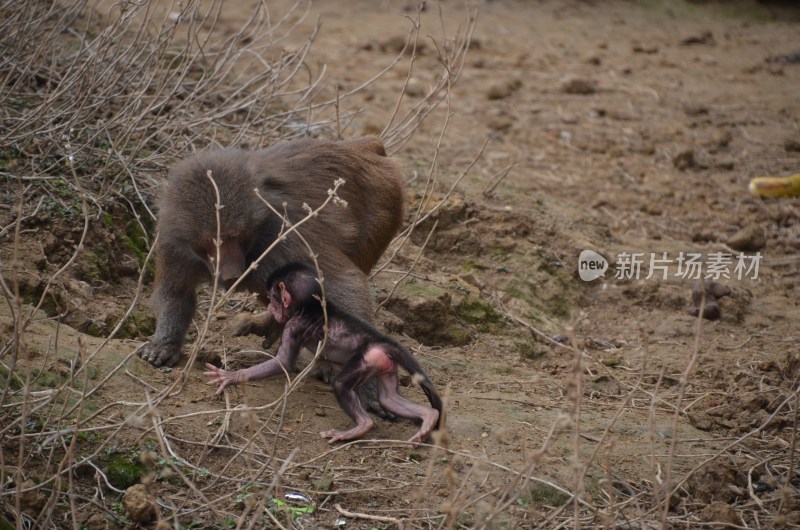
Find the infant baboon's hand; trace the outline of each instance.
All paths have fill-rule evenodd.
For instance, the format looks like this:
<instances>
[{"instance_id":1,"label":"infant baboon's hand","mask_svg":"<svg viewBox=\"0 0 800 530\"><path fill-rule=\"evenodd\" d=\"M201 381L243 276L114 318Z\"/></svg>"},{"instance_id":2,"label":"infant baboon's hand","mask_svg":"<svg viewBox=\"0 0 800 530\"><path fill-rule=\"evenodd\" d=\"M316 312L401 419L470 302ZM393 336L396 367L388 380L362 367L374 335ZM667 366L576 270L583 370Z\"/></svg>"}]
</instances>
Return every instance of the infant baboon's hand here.
<instances>
[{"instance_id":1,"label":"infant baboon's hand","mask_svg":"<svg viewBox=\"0 0 800 530\"><path fill-rule=\"evenodd\" d=\"M227 386L237 384L240 382L238 377L239 371L227 371L206 362L206 370L203 374L210 379L206 383L212 385L218 385L218 390L214 393L217 395L221 394Z\"/></svg>"}]
</instances>

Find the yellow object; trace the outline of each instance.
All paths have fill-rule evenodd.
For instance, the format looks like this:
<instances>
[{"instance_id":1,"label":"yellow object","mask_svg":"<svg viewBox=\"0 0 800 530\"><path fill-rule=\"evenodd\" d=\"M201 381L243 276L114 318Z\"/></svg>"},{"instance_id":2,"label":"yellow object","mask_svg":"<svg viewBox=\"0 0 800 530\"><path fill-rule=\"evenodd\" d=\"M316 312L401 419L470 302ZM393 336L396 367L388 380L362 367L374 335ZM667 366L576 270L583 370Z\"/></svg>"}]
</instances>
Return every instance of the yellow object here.
<instances>
[{"instance_id":1,"label":"yellow object","mask_svg":"<svg viewBox=\"0 0 800 530\"><path fill-rule=\"evenodd\" d=\"M800 172L792 175L783 177L759 177L752 179L749 185L749 191L752 195L764 197L800 196Z\"/></svg>"}]
</instances>

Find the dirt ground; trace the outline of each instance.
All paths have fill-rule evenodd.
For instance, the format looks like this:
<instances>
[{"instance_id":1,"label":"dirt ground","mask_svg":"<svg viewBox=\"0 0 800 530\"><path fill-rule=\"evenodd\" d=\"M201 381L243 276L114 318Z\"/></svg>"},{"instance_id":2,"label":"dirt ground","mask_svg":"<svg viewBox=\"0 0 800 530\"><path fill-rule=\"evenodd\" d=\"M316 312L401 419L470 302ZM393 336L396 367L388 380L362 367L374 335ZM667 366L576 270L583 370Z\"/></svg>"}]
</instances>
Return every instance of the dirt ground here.
<instances>
[{"instance_id":1,"label":"dirt ground","mask_svg":"<svg viewBox=\"0 0 800 530\"><path fill-rule=\"evenodd\" d=\"M120 427L96 431L104 441L96 464L102 468L111 452L137 457L152 450L159 466L175 468L148 485L169 528L212 528L243 527L360 528L553 528L563 525L634 528L677 527L777 528L800 525L800 457L796 451L800 352L800 198L765 200L747 194L751 177L800 172L800 63L790 55L800 52L800 11L790 6L745 2L625 2L485 0L477 3L477 23L464 68L450 98L396 154L408 173L407 218L411 223L436 153L435 201L445 201L433 217L419 226L392 261L372 278L380 326L412 349L447 402L446 434L435 447L402 444L416 429L410 422L379 420L364 441L330 447L317 433L349 422L324 384L309 377L283 401L284 382L270 381L233 388L220 400L205 383L199 365L158 371L132 356L119 371L113 368L147 338L143 333L107 343L91 361L97 382L110 375L91 402L98 419ZM307 60L311 72L326 68L325 84L345 92L371 78L395 58L416 11L413 3L329 0L315 3L293 32L300 43L319 20L322 26ZM449 0L425 6L418 56L406 85L407 62L347 100L343 110L362 109L341 133L345 138L382 132L401 89L412 102L433 80L441 38L466 23L469 11L461 2ZM29 326L24 337L33 358L55 374L78 347L93 352L103 340L43 318ZM215 316L200 355L241 366L263 359L256 337L231 337L230 324L237 310L258 311L256 300L243 297ZM89 469L74 477L85 528L121 525L120 497ZM717 281L730 289L713 321L691 315L693 278L679 260L692 254L712 276L714 262L726 264ZM127 277L81 298L80 277L65 288L94 322L127 308L135 278ZM167 386L186 373L183 389L144 416L132 414L149 391ZM579 254L592 249L609 261L604 277L584 282L579 276ZM253 1L224 6L221 31L233 31L247 17ZM3 340L9 341L13 328L7 304L2 304ZM5 465L17 460L18 442L4 440ZM22 259L41 260L41 244L29 244ZM78 448L90 454L100 441L86 438ZM625 267L634 254L642 256L640 272ZM401 392L424 401L421 391L406 385ZM452 115L436 152L447 106ZM45 465L31 447L30 469ZM754 269L736 270L739 255ZM157 423L165 437L153 435Z\"/></svg>"}]
</instances>

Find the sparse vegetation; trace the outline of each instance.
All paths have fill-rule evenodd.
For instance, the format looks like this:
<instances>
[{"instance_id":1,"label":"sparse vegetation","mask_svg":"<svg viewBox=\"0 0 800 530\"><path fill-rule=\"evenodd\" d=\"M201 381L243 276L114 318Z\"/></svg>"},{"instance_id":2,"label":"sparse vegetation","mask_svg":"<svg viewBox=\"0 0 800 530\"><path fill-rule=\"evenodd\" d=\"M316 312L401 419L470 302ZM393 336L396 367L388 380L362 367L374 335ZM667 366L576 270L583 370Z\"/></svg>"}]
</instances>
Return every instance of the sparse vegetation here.
<instances>
[{"instance_id":1,"label":"sparse vegetation","mask_svg":"<svg viewBox=\"0 0 800 530\"><path fill-rule=\"evenodd\" d=\"M459 5L352 4L297 1L210 2L0 1L0 446L0 530L31 528L334 528L780 528L800 524L798 448L797 260L800 225L797 200L758 202L744 195L749 176L796 171L798 110L793 106L800 69L789 59L796 25L771 22L770 7L754 1L730 20L727 7L691 2L592 3L576 2L483 3L486 20L477 34L475 13ZM158 187L171 163L198 148L232 146L252 149L303 136L344 137L379 133L389 151L402 160L409 176L406 226L373 275L379 322L417 355L447 400L448 427L427 446L411 447L400 439L409 427L377 419L374 438L328 447L318 429L348 422L325 387L297 373L285 381L240 386L216 399L192 365L156 370L135 358L134 349L154 331L149 296ZM585 247L610 255L627 250L720 251L728 237L747 223L757 224L767 240L761 282L735 283L713 324L686 315L691 286L678 280L615 282L612 266L604 280L584 284L577 280L573 259ZM235 312L259 307L250 297L229 293L222 304L205 288L187 351L234 365L263 361L258 338L231 338L229 324ZM133 487L142 497L139 513L124 496ZM401 391L419 399L410 376ZM677 153L690 153L691 164L677 167Z\"/></svg>"}]
</instances>

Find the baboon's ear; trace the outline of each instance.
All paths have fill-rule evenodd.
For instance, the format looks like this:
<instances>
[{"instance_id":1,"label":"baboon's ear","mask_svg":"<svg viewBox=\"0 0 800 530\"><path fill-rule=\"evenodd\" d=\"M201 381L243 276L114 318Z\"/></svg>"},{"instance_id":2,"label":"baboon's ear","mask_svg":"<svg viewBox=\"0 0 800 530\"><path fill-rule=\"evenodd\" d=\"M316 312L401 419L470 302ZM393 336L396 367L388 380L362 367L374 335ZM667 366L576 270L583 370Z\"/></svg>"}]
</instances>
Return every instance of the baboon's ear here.
<instances>
[{"instance_id":1,"label":"baboon's ear","mask_svg":"<svg viewBox=\"0 0 800 530\"><path fill-rule=\"evenodd\" d=\"M281 290L281 296L284 309L288 309L291 304L292 300L292 295L286 287L284 282L279 282L279 287Z\"/></svg>"}]
</instances>

